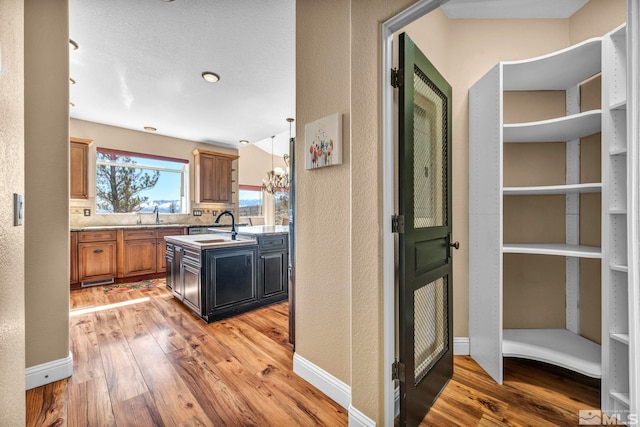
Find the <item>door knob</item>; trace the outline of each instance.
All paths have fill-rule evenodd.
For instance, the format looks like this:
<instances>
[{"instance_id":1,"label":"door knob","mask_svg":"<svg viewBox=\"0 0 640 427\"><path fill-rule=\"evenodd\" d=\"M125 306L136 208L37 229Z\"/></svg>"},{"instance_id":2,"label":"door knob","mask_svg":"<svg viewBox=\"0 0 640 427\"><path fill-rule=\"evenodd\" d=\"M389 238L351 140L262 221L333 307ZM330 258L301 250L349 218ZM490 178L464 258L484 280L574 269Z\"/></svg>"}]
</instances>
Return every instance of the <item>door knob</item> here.
<instances>
[{"instance_id":1,"label":"door knob","mask_svg":"<svg viewBox=\"0 0 640 427\"><path fill-rule=\"evenodd\" d=\"M456 249L457 250L459 249L460 245L459 241L455 241L454 243L450 243L450 246Z\"/></svg>"}]
</instances>

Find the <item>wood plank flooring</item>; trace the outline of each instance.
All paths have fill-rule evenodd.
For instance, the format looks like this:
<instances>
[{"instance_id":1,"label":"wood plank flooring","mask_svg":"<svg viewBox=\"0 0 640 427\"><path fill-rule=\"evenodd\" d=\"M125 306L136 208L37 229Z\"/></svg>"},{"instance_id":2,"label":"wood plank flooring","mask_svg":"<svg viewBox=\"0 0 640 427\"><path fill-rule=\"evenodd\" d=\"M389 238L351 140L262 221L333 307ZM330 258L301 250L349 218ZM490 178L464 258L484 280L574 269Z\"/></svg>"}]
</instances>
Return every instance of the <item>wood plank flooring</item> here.
<instances>
[{"instance_id":1,"label":"wood plank flooring","mask_svg":"<svg viewBox=\"0 0 640 427\"><path fill-rule=\"evenodd\" d=\"M71 378L27 391L27 426L34 426L325 426L347 426L347 412L292 372L292 348L287 339L287 304L282 303L207 325L192 315L163 288L140 289L124 293L105 294L100 286L71 292L70 344L74 359L74 374ZM420 426L574 426L578 424L578 410L599 408L599 382L535 362L506 359L504 386L499 386L469 357L456 356L453 378ZM81 314L76 310L88 308L97 310ZM108 306L126 302L131 305Z\"/></svg>"}]
</instances>

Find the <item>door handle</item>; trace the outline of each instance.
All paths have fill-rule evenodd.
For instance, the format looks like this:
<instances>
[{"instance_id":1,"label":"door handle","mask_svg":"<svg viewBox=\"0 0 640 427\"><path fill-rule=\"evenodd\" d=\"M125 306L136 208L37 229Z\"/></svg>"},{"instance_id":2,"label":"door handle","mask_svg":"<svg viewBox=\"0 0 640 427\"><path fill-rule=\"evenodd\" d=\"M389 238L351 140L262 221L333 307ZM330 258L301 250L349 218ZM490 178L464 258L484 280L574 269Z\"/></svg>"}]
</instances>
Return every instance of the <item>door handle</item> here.
<instances>
[{"instance_id":1,"label":"door handle","mask_svg":"<svg viewBox=\"0 0 640 427\"><path fill-rule=\"evenodd\" d=\"M459 241L455 241L454 243L450 243L450 246L456 249L457 250L459 249L460 245Z\"/></svg>"},{"instance_id":2,"label":"door handle","mask_svg":"<svg viewBox=\"0 0 640 427\"><path fill-rule=\"evenodd\" d=\"M104 251L101 249L96 249L92 252L97 253L101 253Z\"/></svg>"}]
</instances>

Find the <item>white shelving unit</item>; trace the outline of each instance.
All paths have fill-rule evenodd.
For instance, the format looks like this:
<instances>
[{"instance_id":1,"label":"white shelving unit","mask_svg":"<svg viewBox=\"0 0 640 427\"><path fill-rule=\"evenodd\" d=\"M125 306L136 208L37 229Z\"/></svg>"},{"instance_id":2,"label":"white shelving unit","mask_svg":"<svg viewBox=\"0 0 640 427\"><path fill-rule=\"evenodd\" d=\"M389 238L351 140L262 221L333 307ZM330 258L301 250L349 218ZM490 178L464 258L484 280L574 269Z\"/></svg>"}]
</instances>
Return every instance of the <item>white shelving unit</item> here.
<instances>
[{"instance_id":1,"label":"white shelving unit","mask_svg":"<svg viewBox=\"0 0 640 427\"><path fill-rule=\"evenodd\" d=\"M634 229L637 215L631 204L635 188L630 177L638 175L630 158L638 147L628 146L627 65L627 46L626 27L622 26L601 38L591 39L561 51L528 60L498 63L469 90L470 224L469 285L470 299L469 328L471 356L500 384L503 379L503 357L521 357L550 363L602 380L602 410L626 422L626 414L639 410L638 381L639 372L638 336L639 310L637 272L638 261L631 256L638 244ZM503 329L503 288L511 285L503 280L504 253L566 257L566 322L564 329ZM565 222L566 234L564 243L505 243L503 237L504 197L565 195ZM564 184L540 186L504 187L504 144L526 144L535 142L557 142L566 144L566 176ZM503 91L566 90L566 116L536 122L504 124ZM601 258L602 274L602 345L580 336L580 259ZM602 192L602 248L579 245L580 194ZM580 138L601 132L601 183L580 183ZM602 72L602 109L581 112L579 84Z\"/></svg>"},{"instance_id":2,"label":"white shelving unit","mask_svg":"<svg viewBox=\"0 0 640 427\"><path fill-rule=\"evenodd\" d=\"M510 356L533 359L561 366L597 378L602 377L601 350L599 345L579 335L580 314L578 302L580 287L580 258L602 258L601 248L579 245L579 194L602 192L602 183L579 183L580 138L601 132L602 114L601 109L581 112L578 85L601 71L601 38L595 38L557 52L528 60L499 63L470 89L470 284L470 347L472 356L499 384L503 381L503 357ZM503 329L503 286L510 286L503 282L503 255L512 253L566 257L566 329ZM566 195L566 237L564 243L504 243L503 238L503 197ZM503 158L504 144L523 143L553 142L566 144L566 177L564 185L505 187L503 183ZM507 91L566 90L566 116L527 123L505 124L503 118L503 92Z\"/></svg>"},{"instance_id":3,"label":"white shelving unit","mask_svg":"<svg viewBox=\"0 0 640 427\"><path fill-rule=\"evenodd\" d=\"M622 27L603 37L602 104L602 138L609 143L602 146L602 164L603 186L602 211L603 260L602 279L602 341L603 369L601 400L602 409L611 416L621 417L626 422L625 415L639 408L631 408L631 401L638 402L638 396L630 397L638 382L633 376L634 370L631 365L637 357L630 348L630 341L637 338L630 335L630 325L634 316L638 317L636 301L634 305L632 290L633 285L630 279L629 256L631 245L628 232L631 219L628 214L630 190L629 185L629 169L627 127L627 47L626 26Z\"/></svg>"}]
</instances>

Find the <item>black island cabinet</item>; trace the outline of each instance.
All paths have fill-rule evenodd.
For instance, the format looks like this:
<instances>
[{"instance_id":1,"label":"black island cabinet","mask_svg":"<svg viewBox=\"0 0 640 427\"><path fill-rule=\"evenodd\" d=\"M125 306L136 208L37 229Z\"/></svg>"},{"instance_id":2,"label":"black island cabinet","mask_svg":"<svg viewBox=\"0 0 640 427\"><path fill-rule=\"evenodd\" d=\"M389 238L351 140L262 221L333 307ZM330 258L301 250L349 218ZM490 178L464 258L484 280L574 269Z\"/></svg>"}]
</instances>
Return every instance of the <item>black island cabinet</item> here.
<instances>
[{"instance_id":1,"label":"black island cabinet","mask_svg":"<svg viewBox=\"0 0 640 427\"><path fill-rule=\"evenodd\" d=\"M180 301L195 314L208 323L288 299L287 276L288 242L286 234L274 235L254 236L254 240L245 241L241 239L237 243L218 247L214 245L199 247L189 240L195 240L190 236L168 237L166 254L167 264L167 287L176 299ZM201 240L206 236L201 235L197 238Z\"/></svg>"}]
</instances>

